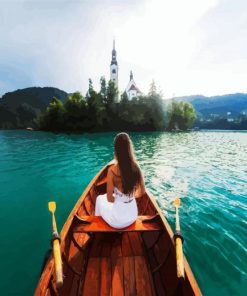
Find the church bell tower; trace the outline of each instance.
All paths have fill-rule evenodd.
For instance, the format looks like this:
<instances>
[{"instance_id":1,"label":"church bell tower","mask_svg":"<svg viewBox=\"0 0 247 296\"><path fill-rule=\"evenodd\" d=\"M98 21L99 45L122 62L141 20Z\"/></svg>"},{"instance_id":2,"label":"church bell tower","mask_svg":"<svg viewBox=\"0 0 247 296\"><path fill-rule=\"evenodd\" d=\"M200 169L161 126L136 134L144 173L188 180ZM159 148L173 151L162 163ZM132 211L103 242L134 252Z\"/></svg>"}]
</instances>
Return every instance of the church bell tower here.
<instances>
[{"instance_id":1,"label":"church bell tower","mask_svg":"<svg viewBox=\"0 0 247 296\"><path fill-rule=\"evenodd\" d=\"M116 87L118 88L118 65L116 57L117 55L115 47L115 41L114 39L113 43L112 58L110 66L110 79L114 82Z\"/></svg>"}]
</instances>

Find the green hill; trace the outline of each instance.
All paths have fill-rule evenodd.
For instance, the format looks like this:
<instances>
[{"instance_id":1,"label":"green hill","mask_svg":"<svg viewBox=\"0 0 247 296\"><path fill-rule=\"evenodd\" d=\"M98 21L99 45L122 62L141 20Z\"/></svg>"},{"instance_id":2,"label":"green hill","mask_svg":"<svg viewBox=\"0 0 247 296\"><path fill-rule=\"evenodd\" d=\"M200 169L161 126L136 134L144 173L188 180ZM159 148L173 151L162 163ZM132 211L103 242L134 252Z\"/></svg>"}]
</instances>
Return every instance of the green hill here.
<instances>
[{"instance_id":1,"label":"green hill","mask_svg":"<svg viewBox=\"0 0 247 296\"><path fill-rule=\"evenodd\" d=\"M237 93L235 94L231 94L219 96L206 97L206 96L199 95L179 97L173 98L174 100L179 101L184 101L189 102L193 105L197 112L199 116L205 117L209 117L211 115L218 115L221 117L227 117L227 113L231 111L231 116L235 118L239 116L241 113L246 112L247 115L247 94L241 93Z\"/></svg>"},{"instance_id":2,"label":"green hill","mask_svg":"<svg viewBox=\"0 0 247 296\"><path fill-rule=\"evenodd\" d=\"M52 99L55 96L64 102L68 94L65 92L59 89L51 87L31 87L4 94L0 100L0 128L25 128L28 126L33 126L33 120L39 113L45 109Z\"/></svg>"}]
</instances>

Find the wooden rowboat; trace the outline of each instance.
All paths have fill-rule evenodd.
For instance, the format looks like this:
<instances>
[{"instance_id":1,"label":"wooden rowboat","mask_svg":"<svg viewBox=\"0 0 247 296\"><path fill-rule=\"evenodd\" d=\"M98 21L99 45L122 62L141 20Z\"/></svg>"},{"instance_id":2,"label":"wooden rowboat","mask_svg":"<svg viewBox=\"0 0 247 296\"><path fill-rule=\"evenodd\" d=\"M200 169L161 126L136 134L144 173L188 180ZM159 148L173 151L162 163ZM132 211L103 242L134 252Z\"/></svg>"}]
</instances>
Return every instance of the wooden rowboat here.
<instances>
[{"instance_id":1,"label":"wooden rowboat","mask_svg":"<svg viewBox=\"0 0 247 296\"><path fill-rule=\"evenodd\" d=\"M35 295L67 295L91 295L110 295L115 296L140 295L144 296L161 295L201 295L200 290L186 259L184 258L185 279L178 279L176 271L176 255L172 231L153 197L148 193L137 200L139 215L137 221L126 229L117 230L112 228L99 217L94 216L95 201L97 196L106 192L107 170L112 163L109 163L97 174L88 186L76 204L64 225L60 235L61 239L61 250L63 266L63 284L60 288L56 287L53 255L49 257L36 288Z\"/></svg>"}]
</instances>

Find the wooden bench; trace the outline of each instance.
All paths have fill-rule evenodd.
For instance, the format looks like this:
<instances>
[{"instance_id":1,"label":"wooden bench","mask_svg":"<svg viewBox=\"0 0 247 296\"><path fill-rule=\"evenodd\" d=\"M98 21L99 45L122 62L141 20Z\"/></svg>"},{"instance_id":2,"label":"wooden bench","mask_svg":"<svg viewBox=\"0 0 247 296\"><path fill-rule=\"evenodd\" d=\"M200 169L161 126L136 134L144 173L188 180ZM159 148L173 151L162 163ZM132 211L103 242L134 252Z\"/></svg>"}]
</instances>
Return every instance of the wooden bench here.
<instances>
[{"instance_id":1,"label":"wooden bench","mask_svg":"<svg viewBox=\"0 0 247 296\"><path fill-rule=\"evenodd\" d=\"M74 232L72 233L85 232L134 232L138 231L142 232L151 231L159 231L163 228L162 227L160 223L160 218L158 214L157 215L151 216L138 216L137 220L132 224L129 226L125 228L117 229L112 227L105 222L101 216L83 216L79 217L78 215L75 215L76 224L72 231Z\"/></svg>"}]
</instances>

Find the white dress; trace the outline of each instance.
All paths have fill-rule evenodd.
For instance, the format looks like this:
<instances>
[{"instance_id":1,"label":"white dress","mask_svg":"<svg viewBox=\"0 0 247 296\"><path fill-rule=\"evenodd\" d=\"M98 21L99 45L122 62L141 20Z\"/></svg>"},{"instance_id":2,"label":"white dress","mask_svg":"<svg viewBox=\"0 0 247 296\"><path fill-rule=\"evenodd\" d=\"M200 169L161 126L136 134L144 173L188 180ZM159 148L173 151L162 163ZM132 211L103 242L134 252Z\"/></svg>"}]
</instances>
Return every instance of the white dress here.
<instances>
[{"instance_id":1,"label":"white dress","mask_svg":"<svg viewBox=\"0 0 247 296\"><path fill-rule=\"evenodd\" d=\"M115 199L113 203L107 201L107 194L99 195L96 200L95 211L95 216L100 216L111 226L119 229L127 227L136 221L138 215L138 211L136 201L134 195L128 195L121 192L114 186L113 195Z\"/></svg>"}]
</instances>

